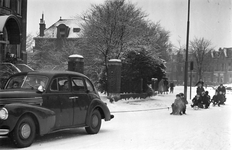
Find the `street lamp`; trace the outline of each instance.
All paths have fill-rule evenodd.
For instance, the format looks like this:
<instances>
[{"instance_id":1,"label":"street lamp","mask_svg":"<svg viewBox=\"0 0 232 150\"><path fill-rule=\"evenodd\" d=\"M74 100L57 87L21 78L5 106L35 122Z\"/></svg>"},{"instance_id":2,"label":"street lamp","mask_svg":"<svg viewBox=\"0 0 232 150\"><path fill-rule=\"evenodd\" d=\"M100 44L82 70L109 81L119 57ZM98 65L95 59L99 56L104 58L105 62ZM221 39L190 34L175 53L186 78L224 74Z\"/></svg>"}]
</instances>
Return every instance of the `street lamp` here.
<instances>
[{"instance_id":1,"label":"street lamp","mask_svg":"<svg viewBox=\"0 0 232 150\"><path fill-rule=\"evenodd\" d=\"M188 10L187 25L187 31L186 46L186 52L185 67L184 82L184 93L187 99L187 91L188 77L188 54L189 40L189 24L190 10L190 0L188 0Z\"/></svg>"}]
</instances>

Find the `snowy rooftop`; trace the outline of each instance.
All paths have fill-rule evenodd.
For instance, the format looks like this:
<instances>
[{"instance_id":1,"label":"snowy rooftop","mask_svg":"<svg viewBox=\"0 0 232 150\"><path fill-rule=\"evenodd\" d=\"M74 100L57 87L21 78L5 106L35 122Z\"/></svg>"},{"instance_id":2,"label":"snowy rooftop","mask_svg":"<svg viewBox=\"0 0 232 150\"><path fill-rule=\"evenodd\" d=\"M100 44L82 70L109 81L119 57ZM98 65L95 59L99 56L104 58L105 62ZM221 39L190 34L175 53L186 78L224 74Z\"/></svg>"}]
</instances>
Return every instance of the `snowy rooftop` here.
<instances>
[{"instance_id":1,"label":"snowy rooftop","mask_svg":"<svg viewBox=\"0 0 232 150\"><path fill-rule=\"evenodd\" d=\"M57 36L57 27L61 24L63 24L69 27L70 31L69 29L69 34L67 38L79 38L81 36L82 32L81 28L82 28L81 24L84 22L82 20L77 18L78 19L62 19L60 18L57 22L50 26L49 28L45 29L44 34L46 34L42 37L49 38L56 38ZM75 33L74 28L79 28L80 30L80 32L76 32ZM39 35L38 38L40 37Z\"/></svg>"}]
</instances>

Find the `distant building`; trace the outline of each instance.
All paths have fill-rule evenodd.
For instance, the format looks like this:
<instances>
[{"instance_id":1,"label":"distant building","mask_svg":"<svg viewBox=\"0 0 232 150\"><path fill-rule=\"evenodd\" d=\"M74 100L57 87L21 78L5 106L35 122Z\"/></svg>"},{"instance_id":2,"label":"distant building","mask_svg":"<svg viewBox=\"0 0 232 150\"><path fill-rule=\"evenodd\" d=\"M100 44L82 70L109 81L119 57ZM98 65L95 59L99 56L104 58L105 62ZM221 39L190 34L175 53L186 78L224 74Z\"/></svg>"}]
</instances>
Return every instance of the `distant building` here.
<instances>
[{"instance_id":1,"label":"distant building","mask_svg":"<svg viewBox=\"0 0 232 150\"><path fill-rule=\"evenodd\" d=\"M205 62L207 62L203 67L202 79L206 84L211 85L217 85L223 83L232 83L232 48L221 48L217 51L213 50L214 51L209 51L206 55ZM166 63L167 69L167 76L169 80L174 81L178 84L182 84L183 86L184 80L185 58L184 54L177 53L179 54L173 54L170 61ZM192 60L194 63L194 68L192 72L192 85L195 86L199 79L196 67L197 67L196 63L192 57L193 56L189 55L189 62ZM191 73L189 69L188 74L188 84L190 84L190 81Z\"/></svg>"},{"instance_id":2,"label":"distant building","mask_svg":"<svg viewBox=\"0 0 232 150\"><path fill-rule=\"evenodd\" d=\"M6 61L6 57L8 53L14 54L14 56L18 58L17 59L21 60L25 63L27 62L26 43L26 33L27 13L27 0L0 0L0 63Z\"/></svg>"},{"instance_id":3,"label":"distant building","mask_svg":"<svg viewBox=\"0 0 232 150\"><path fill-rule=\"evenodd\" d=\"M57 52L62 51L66 49L72 50L74 54L78 54L83 56L85 65L89 65L91 62L94 55L93 53L84 49L85 41L82 37L82 33L81 24L83 21L80 19L63 19L61 18L56 22L52 25L50 27L46 28L45 19L44 21L44 16L42 13L42 17L40 20L39 27L40 27L38 36L34 38L35 42L35 46L34 46L33 50L42 50L46 43L49 43L51 49L55 49Z\"/></svg>"}]
</instances>

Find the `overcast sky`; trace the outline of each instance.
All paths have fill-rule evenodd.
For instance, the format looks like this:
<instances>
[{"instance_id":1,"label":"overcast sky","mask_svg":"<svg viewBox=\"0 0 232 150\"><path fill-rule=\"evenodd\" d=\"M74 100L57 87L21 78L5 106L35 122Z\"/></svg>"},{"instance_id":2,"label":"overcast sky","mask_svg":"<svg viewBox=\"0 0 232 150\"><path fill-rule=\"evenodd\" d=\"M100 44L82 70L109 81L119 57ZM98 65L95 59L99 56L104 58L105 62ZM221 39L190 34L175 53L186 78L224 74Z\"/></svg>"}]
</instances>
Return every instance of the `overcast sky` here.
<instances>
[{"instance_id":1,"label":"overcast sky","mask_svg":"<svg viewBox=\"0 0 232 150\"><path fill-rule=\"evenodd\" d=\"M211 41L213 46L217 49L220 47L232 47L232 0L191 0L190 5L190 40L203 37L206 39ZM188 0L129 0L133 3L148 15L148 19L154 22L160 22L161 26L170 32L170 39L173 44L177 47L180 45L185 45L186 41L187 29L187 12ZM28 0L27 33L31 33L35 35L39 32L39 22L43 12L44 13L45 21L47 28L57 21L61 18L66 19L74 18L74 16L83 14L83 12L87 11L91 6L91 4L103 4L105 0Z\"/></svg>"}]
</instances>

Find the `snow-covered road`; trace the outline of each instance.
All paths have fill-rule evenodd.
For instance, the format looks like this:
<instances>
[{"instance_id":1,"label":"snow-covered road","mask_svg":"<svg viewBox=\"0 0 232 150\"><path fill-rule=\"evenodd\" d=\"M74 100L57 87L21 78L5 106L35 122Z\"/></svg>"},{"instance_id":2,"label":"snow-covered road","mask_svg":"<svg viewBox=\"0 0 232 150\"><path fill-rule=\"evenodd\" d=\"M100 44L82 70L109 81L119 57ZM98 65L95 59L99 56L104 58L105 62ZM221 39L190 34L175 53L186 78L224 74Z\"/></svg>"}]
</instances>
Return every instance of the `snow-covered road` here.
<instances>
[{"instance_id":1,"label":"snow-covered road","mask_svg":"<svg viewBox=\"0 0 232 150\"><path fill-rule=\"evenodd\" d=\"M208 109L204 109L194 110L188 106L187 111L187 115L177 116L170 115L171 110L166 108L174 101L175 95L183 90L183 87L177 87L174 94L160 95L142 100L123 100L112 104L108 102L108 106L115 116L115 118L109 122L104 122L103 120L101 131L95 135L87 135L84 129L69 130L46 135L42 137L38 137L31 147L24 149L27 150L59 150L63 149L72 150L119 150L189 150L228 150L232 149L231 143L232 139L232 94L227 94L227 104L220 107L211 107ZM0 149L12 149L15 147L8 138L0 139ZM210 91L212 97L213 91Z\"/></svg>"}]
</instances>

